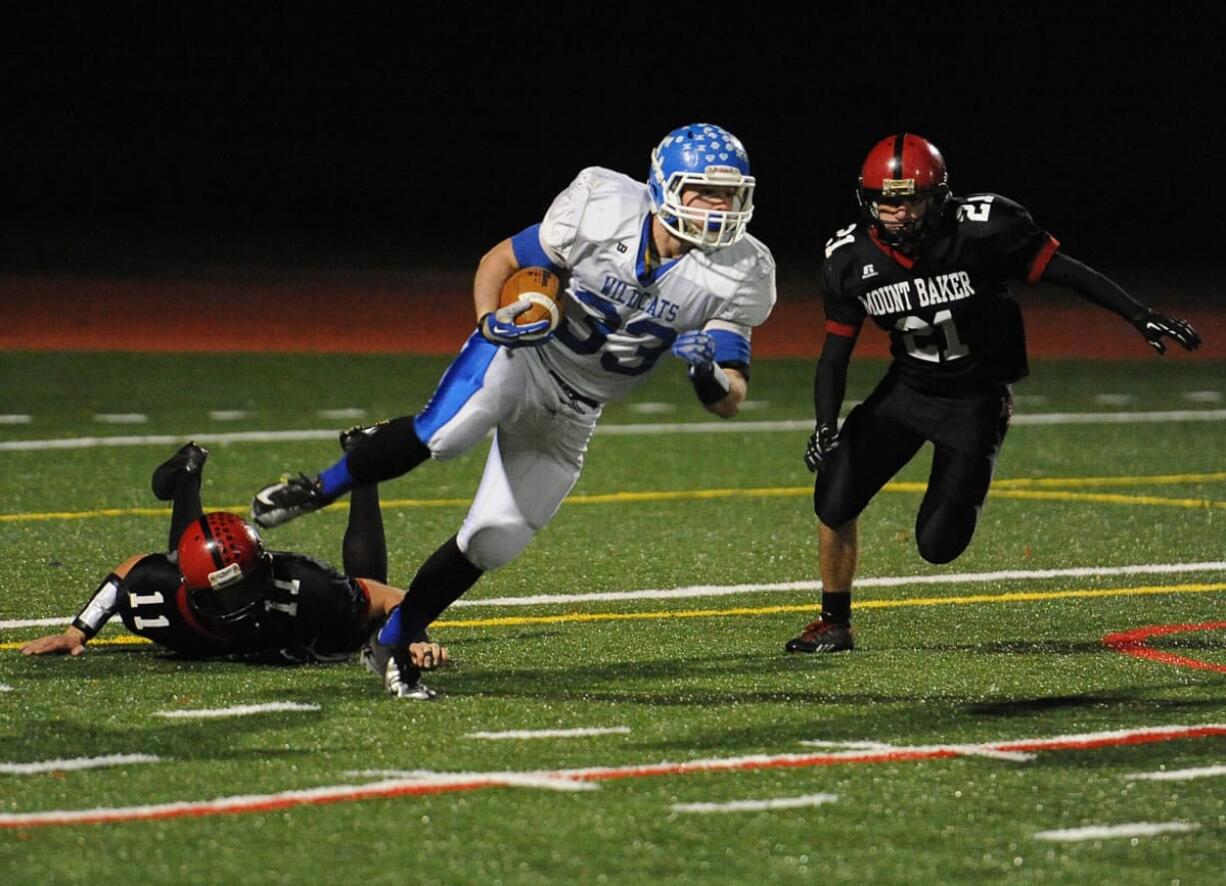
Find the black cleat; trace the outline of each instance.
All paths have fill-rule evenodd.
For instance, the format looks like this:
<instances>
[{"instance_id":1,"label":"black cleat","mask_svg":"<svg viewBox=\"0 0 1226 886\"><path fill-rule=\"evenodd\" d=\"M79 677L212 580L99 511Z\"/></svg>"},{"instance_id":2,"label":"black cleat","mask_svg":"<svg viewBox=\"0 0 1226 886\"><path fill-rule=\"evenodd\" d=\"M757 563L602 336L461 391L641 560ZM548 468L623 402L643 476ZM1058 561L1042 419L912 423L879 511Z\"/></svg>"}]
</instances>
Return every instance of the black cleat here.
<instances>
[{"instance_id":1,"label":"black cleat","mask_svg":"<svg viewBox=\"0 0 1226 886\"><path fill-rule=\"evenodd\" d=\"M829 653L854 650L854 641L851 624L830 622L819 619L807 625L801 635L788 641L785 646L785 651L791 653Z\"/></svg>"},{"instance_id":2,"label":"black cleat","mask_svg":"<svg viewBox=\"0 0 1226 886\"><path fill-rule=\"evenodd\" d=\"M304 473L261 488L252 500L251 509L252 521L262 528L276 527L307 513L315 511L329 504L333 499L324 496L317 480L311 480Z\"/></svg>"},{"instance_id":3,"label":"black cleat","mask_svg":"<svg viewBox=\"0 0 1226 886\"><path fill-rule=\"evenodd\" d=\"M420 680L420 669L412 664L407 650L402 650L378 643L377 630L361 651L360 657L363 664L369 671L382 679L387 693L399 698L414 700L430 700L438 697L438 692L427 687Z\"/></svg>"},{"instance_id":4,"label":"black cleat","mask_svg":"<svg viewBox=\"0 0 1226 886\"><path fill-rule=\"evenodd\" d=\"M208 450L191 441L184 445L172 456L156 468L152 474L151 485L154 496L159 500L170 501L174 499L175 479L180 474L194 474L199 475L208 457Z\"/></svg>"},{"instance_id":5,"label":"black cleat","mask_svg":"<svg viewBox=\"0 0 1226 886\"><path fill-rule=\"evenodd\" d=\"M341 431L339 435L339 441L343 452L348 453L352 451L365 439L373 435L382 427L387 424L387 419L368 426L356 425Z\"/></svg>"}]
</instances>

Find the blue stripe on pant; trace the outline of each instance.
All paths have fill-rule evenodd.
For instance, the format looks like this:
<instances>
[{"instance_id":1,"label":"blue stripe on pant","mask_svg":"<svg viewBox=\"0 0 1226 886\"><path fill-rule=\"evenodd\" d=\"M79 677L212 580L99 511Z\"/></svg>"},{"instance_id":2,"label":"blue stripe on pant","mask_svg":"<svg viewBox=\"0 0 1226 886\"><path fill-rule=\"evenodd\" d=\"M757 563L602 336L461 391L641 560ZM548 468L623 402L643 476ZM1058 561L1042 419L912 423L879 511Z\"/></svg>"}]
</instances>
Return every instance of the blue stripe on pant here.
<instances>
[{"instance_id":1,"label":"blue stripe on pant","mask_svg":"<svg viewBox=\"0 0 1226 886\"><path fill-rule=\"evenodd\" d=\"M428 444L437 431L458 413L474 394L481 390L484 384L485 375L499 348L482 337L479 332L474 332L465 344L460 353L447 369L429 402L414 418L414 429L419 439Z\"/></svg>"}]
</instances>

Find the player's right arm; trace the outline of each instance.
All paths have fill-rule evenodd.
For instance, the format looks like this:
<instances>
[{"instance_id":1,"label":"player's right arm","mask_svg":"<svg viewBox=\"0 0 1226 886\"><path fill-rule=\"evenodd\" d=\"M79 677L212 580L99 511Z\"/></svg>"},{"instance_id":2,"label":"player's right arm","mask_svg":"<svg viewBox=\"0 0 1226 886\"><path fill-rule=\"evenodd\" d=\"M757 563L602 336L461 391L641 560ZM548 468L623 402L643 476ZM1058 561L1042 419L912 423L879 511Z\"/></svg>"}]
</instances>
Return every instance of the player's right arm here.
<instances>
[{"instance_id":1,"label":"player's right arm","mask_svg":"<svg viewBox=\"0 0 1226 886\"><path fill-rule=\"evenodd\" d=\"M565 258L574 243L578 221L590 195L592 172L584 169L569 187L555 198L543 220L498 243L480 260L473 286L474 306L481 334L492 343L514 346L517 338L528 330L515 327L512 316L499 318L497 314L502 287L514 272L525 267L547 267L558 273L566 266Z\"/></svg>"},{"instance_id":2,"label":"player's right arm","mask_svg":"<svg viewBox=\"0 0 1226 886\"><path fill-rule=\"evenodd\" d=\"M511 238L507 238L496 245L483 256L478 266L473 285L473 297L475 310L478 321L486 314L497 310L499 306L499 297L502 287L515 271L520 270L520 265L516 257Z\"/></svg>"},{"instance_id":3,"label":"player's right arm","mask_svg":"<svg viewBox=\"0 0 1226 886\"><path fill-rule=\"evenodd\" d=\"M865 317L862 306L854 300L841 298L837 263L831 261L831 254L842 243L832 238L833 249L828 245L827 259L823 265L822 274L823 299L826 318L824 345L815 370L813 392L814 399L815 427L807 445L804 458L809 471L817 472L838 445L838 418L845 396L847 373L852 353Z\"/></svg>"},{"instance_id":4,"label":"player's right arm","mask_svg":"<svg viewBox=\"0 0 1226 886\"><path fill-rule=\"evenodd\" d=\"M63 633L44 636L31 641L22 647L21 653L27 655L62 654L79 655L85 652L85 645L118 610L119 586L131 569L142 559L144 555L135 555L117 566L99 585L90 599Z\"/></svg>"}]
</instances>

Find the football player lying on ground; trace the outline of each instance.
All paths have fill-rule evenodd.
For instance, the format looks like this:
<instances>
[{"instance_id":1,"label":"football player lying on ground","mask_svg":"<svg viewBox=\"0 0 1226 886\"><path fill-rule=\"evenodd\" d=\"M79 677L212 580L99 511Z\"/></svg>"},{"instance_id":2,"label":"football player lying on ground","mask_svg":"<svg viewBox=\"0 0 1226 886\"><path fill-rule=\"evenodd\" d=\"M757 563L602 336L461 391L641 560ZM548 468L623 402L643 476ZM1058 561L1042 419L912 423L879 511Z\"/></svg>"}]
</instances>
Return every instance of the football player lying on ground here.
<instances>
[{"instance_id":1,"label":"football player lying on ground","mask_svg":"<svg viewBox=\"0 0 1226 886\"><path fill-rule=\"evenodd\" d=\"M1066 287L1130 322L1158 353L1165 353L1165 337L1192 351L1201 338L1187 322L1162 315L1137 302L1113 281L1059 251L1059 241L1037 226L1023 206L995 194L951 196L944 162L935 145L911 133L882 139L867 155L860 179L861 223L840 230L826 244L822 277L827 333L815 376L816 427L804 454L807 467L817 473L814 501L819 523L819 555L822 584L821 616L785 645L788 652L816 653L852 650L851 591L858 555L857 517L887 481L930 440L935 448L927 489L918 512L915 535L920 555L930 563L945 564L957 558L970 544L1012 413L1011 384L1028 374L1021 312L1009 293L1008 281L1047 282ZM893 360L885 377L865 401L854 408L836 433L851 353L866 316L889 334Z\"/></svg>"},{"instance_id":2,"label":"football player lying on ground","mask_svg":"<svg viewBox=\"0 0 1226 886\"><path fill-rule=\"evenodd\" d=\"M354 487L343 545L344 576L320 561L295 553L265 551L257 532L238 516L223 512L203 513L199 488L208 451L190 442L155 470L151 481L155 497L173 502L167 553L136 555L115 568L64 632L35 639L21 649L27 655L62 653L79 655L110 617L118 613L129 630L183 656L195 658L238 657L261 662L303 663L347 660L361 647L363 663L384 680L387 691L399 697L419 699L435 695L418 680L419 670L440 666L448 660L447 650L420 634L402 649L379 644L374 635L403 597L403 592L387 585L387 555L377 485ZM351 448L367 429L354 428L341 434L342 448Z\"/></svg>"},{"instance_id":3,"label":"football player lying on ground","mask_svg":"<svg viewBox=\"0 0 1226 886\"><path fill-rule=\"evenodd\" d=\"M335 464L311 478L304 475L260 489L251 506L254 521L269 528L326 505L356 486L398 477L430 459L445 460L464 454L496 430L480 486L460 529L421 566L382 635L387 642L422 631L487 571L511 562L550 520L578 480L590 438L606 402L623 398L653 370L669 350L684 362L698 400L721 418L735 415L747 392L751 328L765 321L775 300L775 265L768 249L745 231L751 216L754 181L741 141L716 125L696 124L673 131L652 151L646 184L604 168L586 168L557 196L542 221L497 244L481 259L472 288L477 327L421 412L390 421ZM568 278L562 321L553 335L548 320L519 326L498 300L505 282L522 267L546 267Z\"/></svg>"}]
</instances>

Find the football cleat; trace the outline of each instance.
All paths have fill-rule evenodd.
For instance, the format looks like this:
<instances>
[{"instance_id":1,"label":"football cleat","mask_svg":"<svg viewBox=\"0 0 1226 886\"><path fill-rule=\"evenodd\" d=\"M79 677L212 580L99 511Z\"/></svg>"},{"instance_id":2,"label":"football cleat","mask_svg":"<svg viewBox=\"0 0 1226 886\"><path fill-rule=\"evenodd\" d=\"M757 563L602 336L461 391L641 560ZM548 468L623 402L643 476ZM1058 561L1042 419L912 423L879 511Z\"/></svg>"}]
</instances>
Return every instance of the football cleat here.
<instances>
[{"instance_id":1,"label":"football cleat","mask_svg":"<svg viewBox=\"0 0 1226 886\"><path fill-rule=\"evenodd\" d=\"M851 624L830 622L819 619L807 625L801 635L788 641L784 648L787 653L828 653L854 650L854 641Z\"/></svg>"},{"instance_id":2,"label":"football cleat","mask_svg":"<svg viewBox=\"0 0 1226 886\"><path fill-rule=\"evenodd\" d=\"M208 450L192 441L184 445L172 456L156 468L152 474L151 485L154 496L161 501L171 501L174 497L175 478L180 474L200 474L208 456Z\"/></svg>"},{"instance_id":3,"label":"football cleat","mask_svg":"<svg viewBox=\"0 0 1226 886\"><path fill-rule=\"evenodd\" d=\"M373 637L362 649L360 655L362 663L368 671L382 678L386 692L398 698L414 700L430 700L436 698L439 693L424 685L420 679L420 670L410 662L408 650L398 650L380 643Z\"/></svg>"},{"instance_id":4,"label":"football cleat","mask_svg":"<svg viewBox=\"0 0 1226 886\"><path fill-rule=\"evenodd\" d=\"M340 432L339 441L341 448L344 453L352 452L362 441L372 436L382 427L388 424L387 419L369 426L355 425Z\"/></svg>"},{"instance_id":5,"label":"football cleat","mask_svg":"<svg viewBox=\"0 0 1226 886\"><path fill-rule=\"evenodd\" d=\"M304 473L264 487L257 492L251 504L252 521L262 528L276 527L305 514L315 511L329 504L333 500L324 496L317 480L311 480Z\"/></svg>"}]
</instances>

